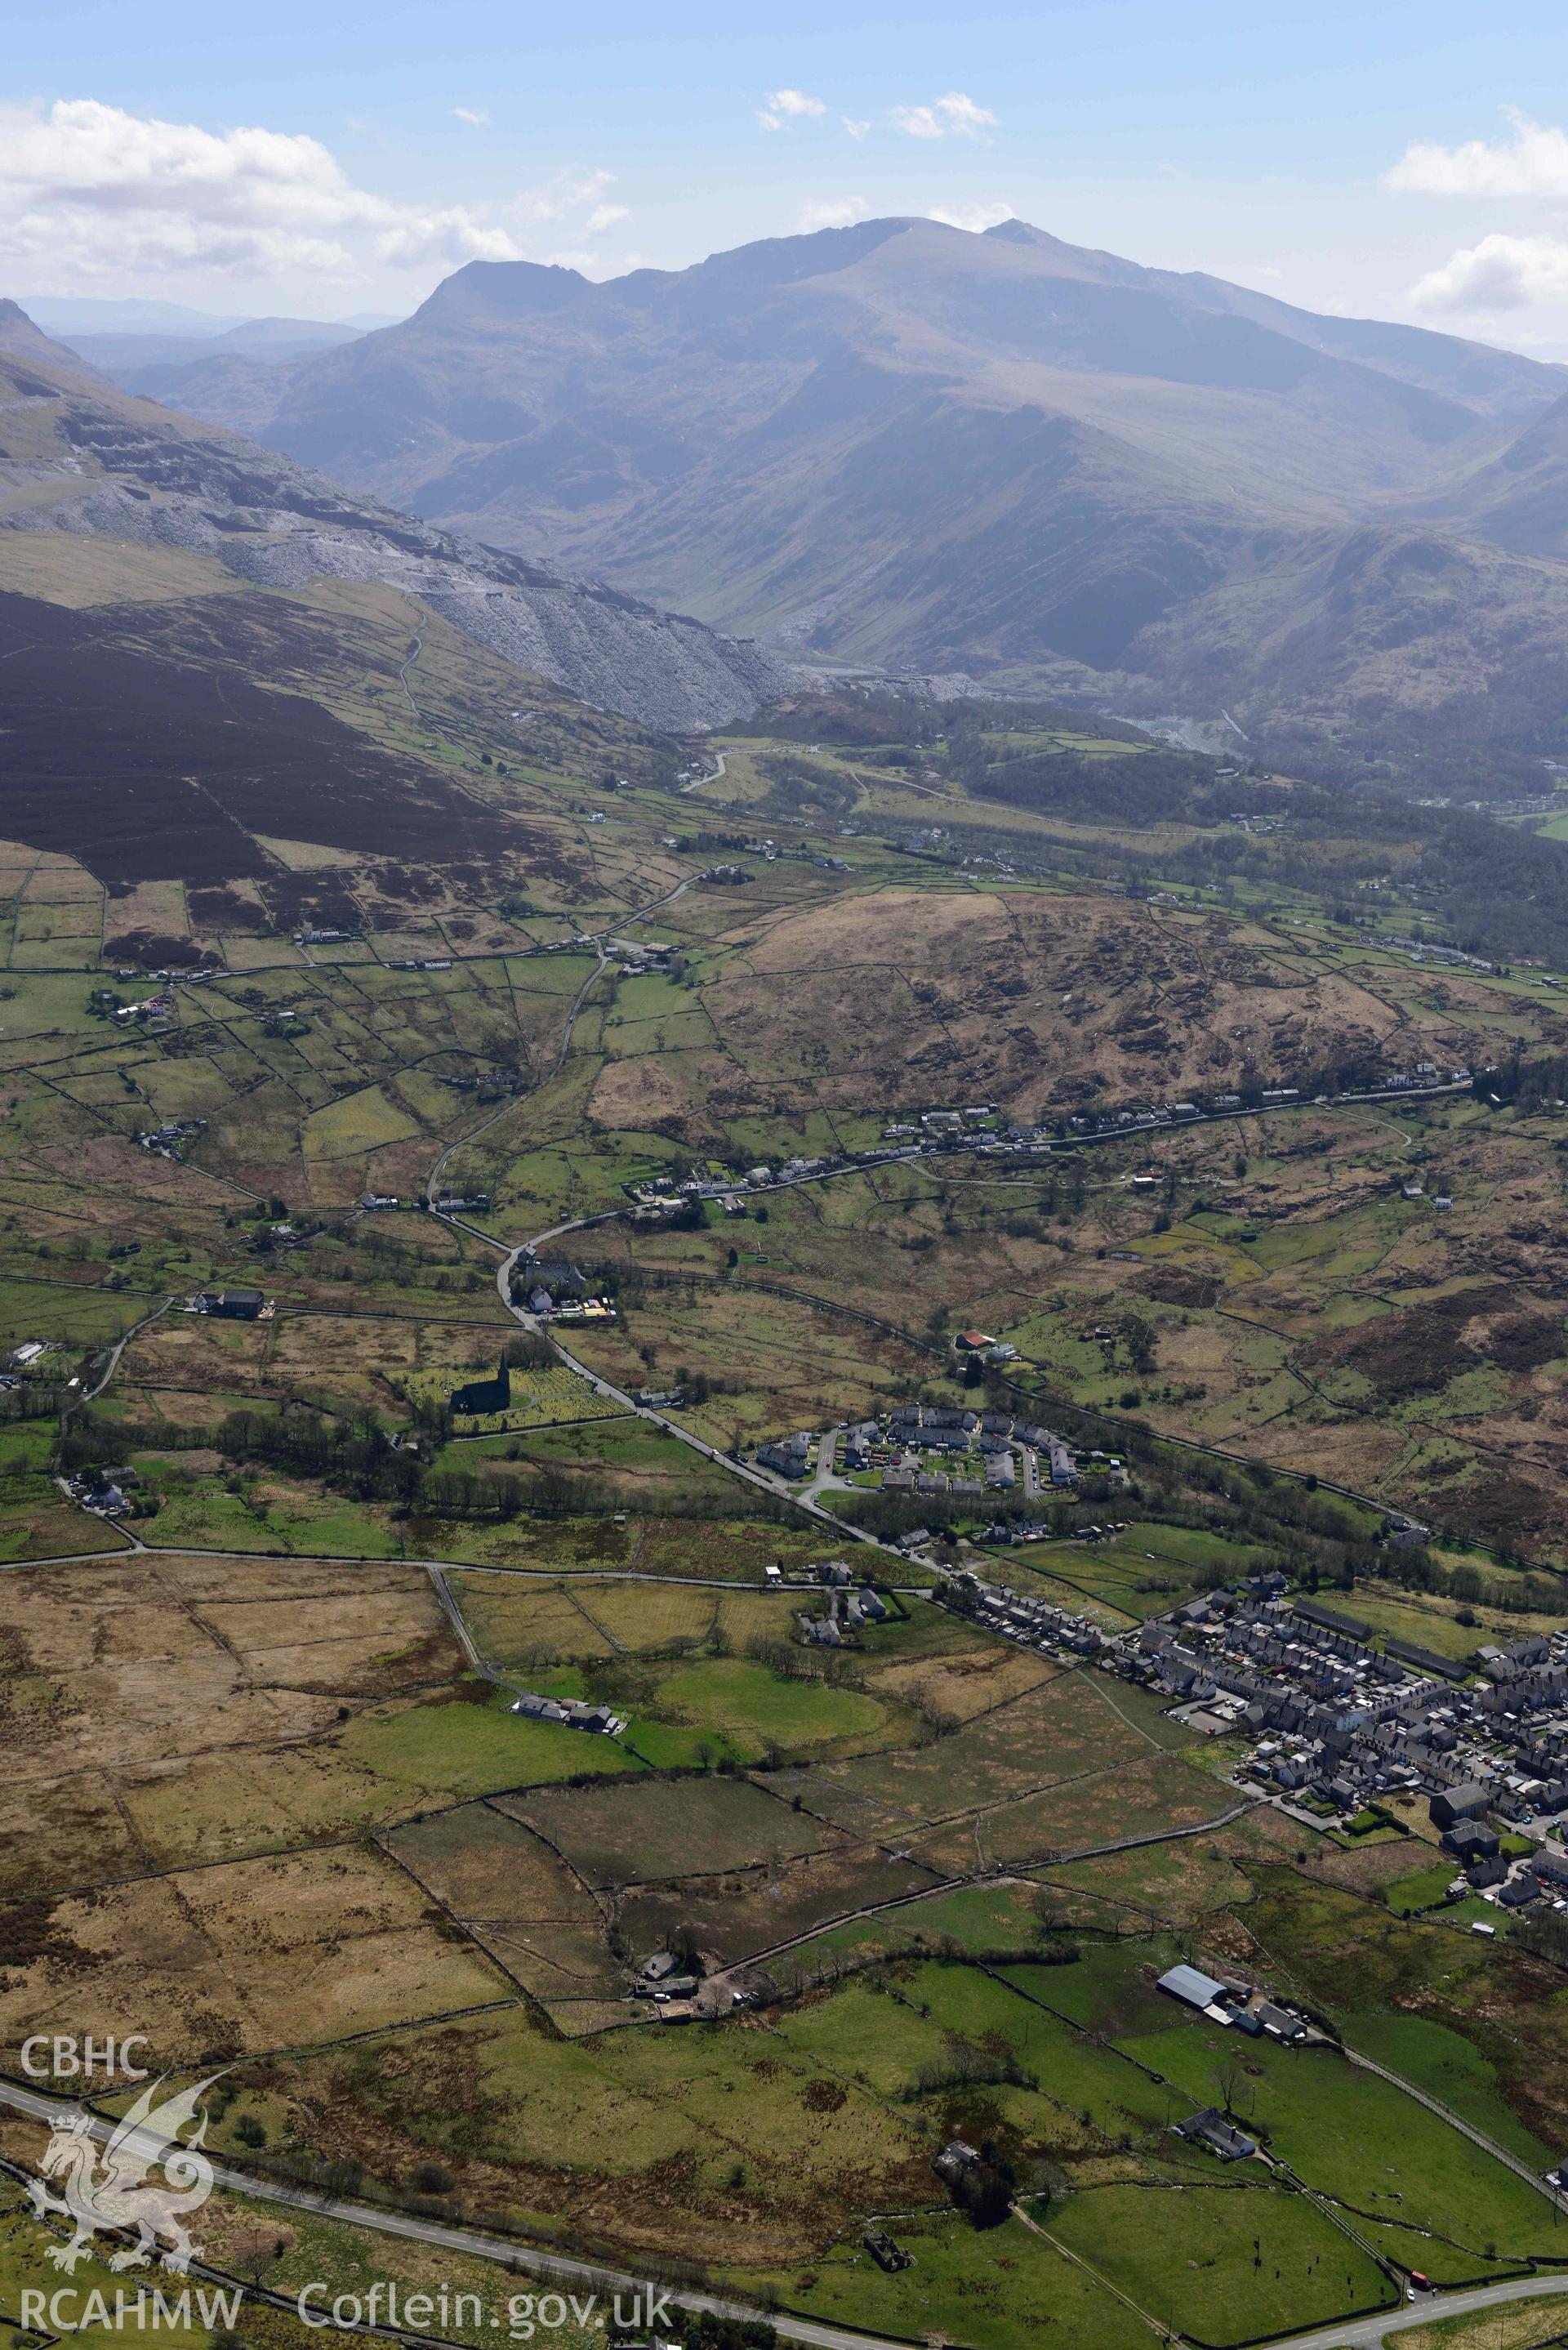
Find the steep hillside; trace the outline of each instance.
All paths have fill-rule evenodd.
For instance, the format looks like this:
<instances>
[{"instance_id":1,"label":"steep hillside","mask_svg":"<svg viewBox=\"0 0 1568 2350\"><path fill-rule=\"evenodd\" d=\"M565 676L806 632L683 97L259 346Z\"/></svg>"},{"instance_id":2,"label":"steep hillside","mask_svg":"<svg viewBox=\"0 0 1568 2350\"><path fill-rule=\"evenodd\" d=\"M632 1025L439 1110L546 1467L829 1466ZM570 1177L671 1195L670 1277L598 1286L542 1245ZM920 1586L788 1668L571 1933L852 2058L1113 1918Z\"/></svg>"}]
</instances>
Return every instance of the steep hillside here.
<instances>
[{"instance_id":1,"label":"steep hillside","mask_svg":"<svg viewBox=\"0 0 1568 2350\"><path fill-rule=\"evenodd\" d=\"M263 588L297 590L320 578L385 584L441 617L521 671L547 680L585 702L654 727L687 732L752 713L787 677L772 654L546 567L480 547L341 492L272 452L215 431L194 431L185 420L111 390L85 361L53 346L13 304L0 305L0 395L5 452L0 458L0 531L60 533L113 539L209 557L234 578Z\"/></svg>"},{"instance_id":2,"label":"steep hillside","mask_svg":"<svg viewBox=\"0 0 1568 2350\"><path fill-rule=\"evenodd\" d=\"M95 879L109 965L170 967L284 953L296 926L390 933L396 954L428 953L481 935L515 943L522 920L542 919L547 938L577 926L582 907L617 909L648 894L663 823L607 830L596 799L671 781L682 755L670 738L603 707L611 702L663 715L683 729L717 712L749 713L777 667L763 656L603 589L473 547L337 492L280 458L120 395L7 307L0 312L0 721L5 783L0 832L15 876L77 858ZM13 971L82 968L79 915L47 898L17 936L13 887L0 931ZM598 709L555 679L598 688Z\"/></svg>"},{"instance_id":3,"label":"steep hillside","mask_svg":"<svg viewBox=\"0 0 1568 2350\"><path fill-rule=\"evenodd\" d=\"M1429 504L1428 513L1445 523L1474 532L1511 551L1568 559L1568 392L1563 397L1531 422L1502 449Z\"/></svg>"}]
</instances>

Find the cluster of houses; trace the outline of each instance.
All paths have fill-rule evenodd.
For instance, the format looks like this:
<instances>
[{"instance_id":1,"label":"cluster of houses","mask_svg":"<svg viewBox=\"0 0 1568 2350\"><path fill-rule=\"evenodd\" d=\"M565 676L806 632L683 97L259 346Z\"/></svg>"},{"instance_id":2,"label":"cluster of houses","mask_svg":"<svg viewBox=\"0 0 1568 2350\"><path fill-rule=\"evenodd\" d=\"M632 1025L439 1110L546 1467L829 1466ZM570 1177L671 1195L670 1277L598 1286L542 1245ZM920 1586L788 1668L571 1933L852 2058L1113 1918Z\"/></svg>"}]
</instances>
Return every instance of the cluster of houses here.
<instances>
[{"instance_id":1,"label":"cluster of houses","mask_svg":"<svg viewBox=\"0 0 1568 2350\"><path fill-rule=\"evenodd\" d=\"M135 1139L144 1149L174 1161L180 1161L189 1145L206 1128L207 1121L203 1118L167 1119L156 1128L137 1132Z\"/></svg>"},{"instance_id":2,"label":"cluster of houses","mask_svg":"<svg viewBox=\"0 0 1568 2350\"><path fill-rule=\"evenodd\" d=\"M596 1734L619 1736L627 1727L627 1718L616 1714L609 1706L570 1698L555 1698L525 1690L515 1700L510 1710L513 1714L536 1721L571 1727Z\"/></svg>"},{"instance_id":3,"label":"cluster of houses","mask_svg":"<svg viewBox=\"0 0 1568 2350\"><path fill-rule=\"evenodd\" d=\"M869 1476L886 1492L967 1502L1009 1496L1019 1489L1031 1495L1046 1487L1070 1492L1080 1479L1079 1464L1071 1448L1051 1430L1006 1412L906 1402L896 1405L879 1417L845 1424L825 1434L805 1430L763 1443L754 1455L758 1464L797 1482L824 1464L841 1479Z\"/></svg>"},{"instance_id":4,"label":"cluster of houses","mask_svg":"<svg viewBox=\"0 0 1568 2350\"><path fill-rule=\"evenodd\" d=\"M1067 1660L1108 1659L1113 1648L1101 1629L1085 1616L1034 1596L1019 1596L1007 1586L977 1580L973 1618L1001 1637L1041 1653Z\"/></svg>"},{"instance_id":5,"label":"cluster of houses","mask_svg":"<svg viewBox=\"0 0 1568 2350\"><path fill-rule=\"evenodd\" d=\"M828 1174L958 1150L1012 1160L1043 1159L1067 1144L1168 1128L1195 1120L1241 1116L1254 1110L1287 1107L1304 1099L1301 1087L1282 1084L1264 1088L1253 1098L1231 1090L1169 1103L1137 1102L1092 1112L1064 1114L1053 1123L1007 1123L991 1104L924 1110L888 1119L878 1147L820 1156L794 1155L775 1167L763 1164L738 1173L695 1170L683 1178L659 1176L628 1186L628 1196L644 1218L658 1217L691 1201L714 1201L728 1205L742 1203L749 1192L788 1185ZM1395 1071L1366 1087L1313 1097L1316 1103L1350 1104L1394 1094L1458 1091L1472 1082L1469 1069L1420 1063L1413 1071Z\"/></svg>"},{"instance_id":6,"label":"cluster of houses","mask_svg":"<svg viewBox=\"0 0 1568 2350\"><path fill-rule=\"evenodd\" d=\"M1463 951L1456 947L1408 937L1392 936L1378 941L1379 944L1407 954L1417 962L1433 962L1456 967L1465 967L1485 972L1492 972L1499 967L1489 959Z\"/></svg>"},{"instance_id":7,"label":"cluster of houses","mask_svg":"<svg viewBox=\"0 0 1568 2350\"><path fill-rule=\"evenodd\" d=\"M513 1276L513 1299L539 1319L558 1321L612 1320L617 1309L611 1297L590 1295L587 1277L580 1267L563 1258L542 1258L530 1253L520 1259Z\"/></svg>"},{"instance_id":8,"label":"cluster of houses","mask_svg":"<svg viewBox=\"0 0 1568 2350\"><path fill-rule=\"evenodd\" d=\"M361 1212L380 1212L403 1209L426 1210L443 1215L486 1211L492 1205L492 1196L485 1191L458 1192L447 1191L428 1201L421 1196L408 1197L369 1191L360 1196L358 1206Z\"/></svg>"},{"instance_id":9,"label":"cluster of houses","mask_svg":"<svg viewBox=\"0 0 1568 2350\"><path fill-rule=\"evenodd\" d=\"M1070 1491L1078 1481L1079 1467L1071 1449L1047 1428L1019 1420L1004 1410L974 1411L904 1404L888 1415L885 1443L865 1454L865 1465L874 1465L877 1451L888 1457L882 1478L883 1490L962 1498L1012 1493L1022 1481L1026 1492L1038 1492L1043 1482L1060 1491ZM981 1472L950 1476L934 1462L932 1455L961 1455L971 1459Z\"/></svg>"},{"instance_id":10,"label":"cluster of houses","mask_svg":"<svg viewBox=\"0 0 1568 2350\"><path fill-rule=\"evenodd\" d=\"M852 1635L866 1626L885 1620L888 1613L885 1601L871 1588L856 1589L841 1587L837 1578L827 1588L826 1607L822 1615L815 1617L804 1610L795 1616L802 1639L807 1646L841 1647L846 1635ZM843 1583L848 1584L848 1568L842 1568Z\"/></svg>"},{"instance_id":11,"label":"cluster of houses","mask_svg":"<svg viewBox=\"0 0 1568 2350\"><path fill-rule=\"evenodd\" d=\"M1069 1117L1065 1123L1071 1134L1086 1139L1167 1127L1205 1118L1237 1117L1251 1110L1287 1107L1305 1098L1300 1087L1283 1085L1264 1087L1251 1100L1231 1090L1167 1104L1141 1104ZM1454 1067L1446 1072L1434 1064L1422 1062L1412 1071L1397 1071L1383 1075L1366 1087L1311 1097L1315 1105L1345 1105L1380 1098L1390 1093L1433 1093L1456 1091L1471 1084L1472 1073L1469 1068ZM1014 1133L1044 1134L1044 1129L1013 1129Z\"/></svg>"},{"instance_id":12,"label":"cluster of houses","mask_svg":"<svg viewBox=\"0 0 1568 2350\"><path fill-rule=\"evenodd\" d=\"M166 992L133 1004L117 1006L112 1010L111 1016L119 1026L128 1026L142 1021L153 1026L171 1019L174 1008L172 996Z\"/></svg>"},{"instance_id":13,"label":"cluster of houses","mask_svg":"<svg viewBox=\"0 0 1568 2350\"><path fill-rule=\"evenodd\" d=\"M1129 1638L1131 1669L1139 1680L1181 1704L1200 1725L1241 1734L1251 1741L1249 1761L1235 1775L1318 1814L1355 1814L1389 1797L1426 1797L1435 1824L1445 1832L1485 1814L1526 1825L1568 1810L1568 1634L1532 1634L1505 1647L1483 1645L1469 1665L1394 1637L1374 1648L1370 1626L1310 1598L1287 1596L1284 1576L1269 1573L1188 1602ZM1491 1850L1454 1855L1487 1865L1498 1856ZM1501 1885L1506 1868L1485 1879Z\"/></svg>"},{"instance_id":14,"label":"cluster of houses","mask_svg":"<svg viewBox=\"0 0 1568 2350\"><path fill-rule=\"evenodd\" d=\"M60 1481L69 1499L88 1513L109 1519L119 1518L132 1507L127 1489L139 1482L135 1472L128 1468L89 1467L71 1479Z\"/></svg>"}]
</instances>

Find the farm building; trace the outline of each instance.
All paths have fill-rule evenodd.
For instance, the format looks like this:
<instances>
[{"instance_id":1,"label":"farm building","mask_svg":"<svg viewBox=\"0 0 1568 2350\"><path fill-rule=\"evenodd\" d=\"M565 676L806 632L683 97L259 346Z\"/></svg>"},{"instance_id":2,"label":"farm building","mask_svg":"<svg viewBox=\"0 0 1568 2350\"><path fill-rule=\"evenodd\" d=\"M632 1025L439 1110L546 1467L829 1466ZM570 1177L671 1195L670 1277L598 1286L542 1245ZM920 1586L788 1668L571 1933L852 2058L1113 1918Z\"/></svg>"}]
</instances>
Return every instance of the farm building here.
<instances>
[{"instance_id":1,"label":"farm building","mask_svg":"<svg viewBox=\"0 0 1568 2350\"><path fill-rule=\"evenodd\" d=\"M1159 1978L1158 1987L1164 1991L1199 2010L1206 2010L1227 1995L1227 1985L1221 1981L1188 1964L1182 1963L1174 1967Z\"/></svg>"},{"instance_id":2,"label":"farm building","mask_svg":"<svg viewBox=\"0 0 1568 2350\"><path fill-rule=\"evenodd\" d=\"M570 1698L553 1699L535 1692L524 1691L512 1703L511 1712L530 1719L568 1726L597 1734L615 1736L626 1728L626 1719L614 1713L608 1706Z\"/></svg>"}]
</instances>

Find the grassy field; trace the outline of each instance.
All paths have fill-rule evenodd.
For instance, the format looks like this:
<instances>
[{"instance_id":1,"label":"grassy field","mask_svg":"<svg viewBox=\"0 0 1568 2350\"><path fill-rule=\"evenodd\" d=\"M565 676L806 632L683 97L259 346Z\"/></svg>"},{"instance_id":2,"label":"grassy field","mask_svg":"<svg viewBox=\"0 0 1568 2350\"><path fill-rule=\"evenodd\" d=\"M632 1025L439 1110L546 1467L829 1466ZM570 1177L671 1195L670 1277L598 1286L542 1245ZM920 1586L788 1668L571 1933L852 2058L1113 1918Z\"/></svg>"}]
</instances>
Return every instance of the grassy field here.
<instances>
[{"instance_id":1,"label":"grassy field","mask_svg":"<svg viewBox=\"0 0 1568 2350\"><path fill-rule=\"evenodd\" d=\"M738 2283L771 2287L793 2308L830 2324L895 2332L901 2337L983 2342L989 2350L1033 2350L1042 2340L1094 2344L1096 2350L1145 2350L1150 2337L1147 2324L1105 2285L1015 2220L981 2238L952 2215L922 2216L897 2222L894 2232L913 2256L913 2265L896 2275L884 2275L866 2251L841 2246L808 2269L768 2273L738 2272Z\"/></svg>"},{"instance_id":2,"label":"grassy field","mask_svg":"<svg viewBox=\"0 0 1568 2350\"><path fill-rule=\"evenodd\" d=\"M1568 2330L1568 2294L1535 2296L1509 2306L1439 2319L1404 2332L1401 2350L1541 2350L1562 2340Z\"/></svg>"},{"instance_id":3,"label":"grassy field","mask_svg":"<svg viewBox=\"0 0 1568 2350\"><path fill-rule=\"evenodd\" d=\"M1487 2257L1552 2256L1554 2218L1547 2201L1422 2106L1375 2076L1355 2071L1341 2060L1255 2043L1244 2062L1250 2078L1242 2121L1267 2130L1269 2147L1314 2186L1370 2217L1421 2227ZM1213 2098L1217 2071L1230 2054L1211 2029L1169 2031L1135 2039L1136 2054L1198 2101Z\"/></svg>"},{"instance_id":4,"label":"grassy field","mask_svg":"<svg viewBox=\"0 0 1568 2350\"><path fill-rule=\"evenodd\" d=\"M794 1594L766 1582L846 1546L556 1369L515 1371L511 1411L451 1435L426 1409L493 1365L513 1323L493 1286L499 1249L579 1212L620 1211L639 1180L866 1148L952 1093L1049 1123L1072 1101L1210 1090L1291 1053L1473 1063L1560 1050L1561 1019L1533 973L1424 972L1246 871L1222 918L1085 886L1108 839L1147 859L1208 837L1186 822L1106 828L959 797L955 819L1041 864L1008 885L888 847L931 810L875 747L731 743L735 818L784 844L745 887L687 889L658 912L671 972L625 978L556 945L692 877L710 852L667 846L701 816L661 790L663 754L607 718L591 751L542 689L537 759L487 739L496 672L432 622L418 671L439 731L392 690L412 622L391 591L333 588L334 708L506 834L460 873L418 846L362 854L310 841L296 807L232 886L156 879L114 895L68 858L5 857L6 1147L0 1153L0 1351L39 1336L61 1387L164 1297L254 1280L278 1310L248 1326L170 1311L139 1333L81 1424L138 1478L147 1553L51 1567L48 1555L113 1540L54 1485L60 1407L1 1431L0 1609L0 2026L147 2029L160 2063L236 2067L221 2146L248 2112L291 2157L342 2153L401 2191L434 2159L464 2208L607 2258L684 2257L822 2318L975 2350L1145 2344L1151 2320L1220 2346L1380 2303L1379 2276L1320 2208L1258 2164L1223 2171L1169 2134L1190 2106L1226 2098L1298 2176L1389 2251L1452 2278L1555 2251L1542 2199L1409 2096L1336 2056L1222 2035L1153 1987L1177 1956L1245 1966L1537 2169L1568 2143L1568 2042L1558 1978L1535 1960L1402 1913L1442 1890L1420 1847L1344 1851L1269 1812L1211 1828L1231 1800L1216 1759L1138 1690L1003 1644L917 1598L829 1659L800 1646ZM1042 1501L1053 1534L996 1571L1124 1627L1280 1557L1332 1583L1354 1563L1349 1612L1449 1655L1568 1617L1556 1579L1568 1370L1556 1257L1560 1121L1475 1100L1263 1113L1013 1165L964 1154L857 1171L666 1225L612 1219L563 1238L620 1314L571 1344L619 1383L686 1386L688 1423L722 1449L918 1396L959 1400L950 1336L974 1323L1017 1345L1010 1409L1084 1407L1131 1473ZM130 961L138 931L210 950L218 976L177 993L168 1033L122 1033L94 1003L102 921ZM601 1697L629 1720L618 1742L523 1720L469 1669L418 1559L441 1560L481 1654L524 1686ZM741 1970L755 2002L680 2030L649 2021L628 1973L661 1945ZM952 2135L998 2149L1033 2220L976 2231L953 2212L929 2157ZM483 1241L416 1210L361 1211L366 1191L418 1201L449 1145L442 1178L491 1194ZM274 2272L360 2275L361 2251L291 2220ZM1373 1547L1390 1506L1435 1525L1429 1562ZM877 2214L916 2256L887 2277L859 2244ZM117 609L114 577L79 571L58 609ZM344 947L296 950L291 933L337 899ZM170 556L138 625L202 588ZM205 1119L167 1160L133 1138L168 1117ZM1176 1826L1200 1832L1127 1853L1097 1849ZM1012 747L1081 753L1057 728Z\"/></svg>"},{"instance_id":5,"label":"grassy field","mask_svg":"<svg viewBox=\"0 0 1568 2350\"><path fill-rule=\"evenodd\" d=\"M503 1699L490 1705L454 1701L408 1711L372 1712L360 1716L344 1735L342 1749L379 1778L414 1789L461 1796L585 1773L595 1774L635 1771L639 1765L615 1740L514 1716Z\"/></svg>"},{"instance_id":6,"label":"grassy field","mask_svg":"<svg viewBox=\"0 0 1568 2350\"><path fill-rule=\"evenodd\" d=\"M1348 2312L1392 2306L1395 2292L1376 2264L1303 2195L1269 2189L1183 2185L1165 2189L1107 2187L1075 2195L1044 2221L1051 2234L1127 2294L1137 2306L1213 2345L1245 2343L1283 2329L1322 2324Z\"/></svg>"},{"instance_id":7,"label":"grassy field","mask_svg":"<svg viewBox=\"0 0 1568 2350\"><path fill-rule=\"evenodd\" d=\"M755 1784L739 1779L705 1777L644 1781L633 1787L547 1791L509 1801L514 1814L536 1829L586 1882L593 1886L660 1881L672 1877L714 1876L782 1862L840 1844L841 1838Z\"/></svg>"}]
</instances>

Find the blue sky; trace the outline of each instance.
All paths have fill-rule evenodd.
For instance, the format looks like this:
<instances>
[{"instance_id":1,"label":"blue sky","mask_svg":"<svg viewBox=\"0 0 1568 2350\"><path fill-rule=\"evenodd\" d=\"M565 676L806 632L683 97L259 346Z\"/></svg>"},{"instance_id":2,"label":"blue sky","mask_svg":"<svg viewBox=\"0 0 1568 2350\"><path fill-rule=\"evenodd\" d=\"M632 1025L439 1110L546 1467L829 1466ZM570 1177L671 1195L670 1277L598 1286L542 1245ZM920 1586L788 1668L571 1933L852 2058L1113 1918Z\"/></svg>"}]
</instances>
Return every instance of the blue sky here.
<instances>
[{"instance_id":1,"label":"blue sky","mask_svg":"<svg viewBox=\"0 0 1568 2350\"><path fill-rule=\"evenodd\" d=\"M1315 307L1403 317L1539 349L1568 344L1568 7L1532 0L1491 13L1459 4L1286 7L1196 0L1183 12L1137 0L1039 6L807 0L768 15L709 0L603 0L591 11L534 5L312 5L288 0L238 14L171 0L73 0L69 10L13 12L0 70L0 291L162 296L223 310L322 316L409 308L466 256L564 259L599 276L645 263L673 266L751 238L881 213L935 213L969 226L1013 212L1064 236L1166 266L1209 269Z\"/></svg>"}]
</instances>

